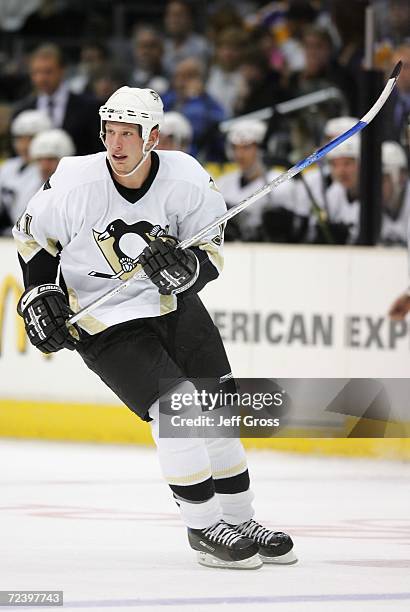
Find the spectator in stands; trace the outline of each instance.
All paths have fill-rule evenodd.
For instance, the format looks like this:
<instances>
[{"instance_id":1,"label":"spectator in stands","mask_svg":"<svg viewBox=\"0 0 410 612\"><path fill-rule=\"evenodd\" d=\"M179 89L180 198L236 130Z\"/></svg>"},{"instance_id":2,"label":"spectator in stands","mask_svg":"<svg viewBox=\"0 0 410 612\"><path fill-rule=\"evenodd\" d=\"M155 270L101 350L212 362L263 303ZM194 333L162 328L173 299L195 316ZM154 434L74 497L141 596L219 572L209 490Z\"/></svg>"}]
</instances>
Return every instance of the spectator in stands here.
<instances>
[{"instance_id":1,"label":"spectator in stands","mask_svg":"<svg viewBox=\"0 0 410 612\"><path fill-rule=\"evenodd\" d=\"M327 210L326 215L326 227L331 237L331 242L338 244L353 244L357 241L359 230L360 203L358 198L359 192L360 148L360 136L355 134L329 152L327 156L329 162L332 182L326 191ZM317 225L317 231L316 242L329 242L321 227Z\"/></svg>"},{"instance_id":2,"label":"spectator in stands","mask_svg":"<svg viewBox=\"0 0 410 612\"><path fill-rule=\"evenodd\" d=\"M287 70L291 72L295 71L299 71L303 69L305 65L305 57L302 40L305 29L313 24L317 16L317 12L310 2L303 0L290 0L286 17L288 37L281 44L280 49L285 59Z\"/></svg>"},{"instance_id":3,"label":"spectator in stands","mask_svg":"<svg viewBox=\"0 0 410 612\"><path fill-rule=\"evenodd\" d=\"M382 204L383 208L381 234L381 243L387 245L399 245L406 246L408 238L407 234L410 216L410 186L407 160L405 152L399 144L393 141L385 141L382 145L382 161L383 183L382 182L383 195Z\"/></svg>"},{"instance_id":4,"label":"spectator in stands","mask_svg":"<svg viewBox=\"0 0 410 612\"><path fill-rule=\"evenodd\" d=\"M280 72L285 71L285 57L277 44L270 28L262 26L258 26L253 29L250 34L249 47L261 53L266 59L270 68Z\"/></svg>"},{"instance_id":5,"label":"spectator in stands","mask_svg":"<svg viewBox=\"0 0 410 612\"><path fill-rule=\"evenodd\" d=\"M253 119L242 119L233 123L227 134L227 156L238 165L239 169L218 178L218 186L227 204L229 209L251 195L276 177L278 173L268 170L263 161L263 145L266 129L264 122ZM301 221L295 213L294 206L296 201L295 194L295 182L287 181L250 206L229 222L226 229L225 236L227 240L261 241L266 240L281 242L293 242L298 241L302 227Z\"/></svg>"},{"instance_id":6,"label":"spectator in stands","mask_svg":"<svg viewBox=\"0 0 410 612\"><path fill-rule=\"evenodd\" d=\"M366 3L361 0L333 0L329 5L333 25L335 26L340 39L341 46L338 52L338 64L344 68L355 83L354 91L358 91L363 57L365 22L365 15ZM354 115L359 114L358 103L358 98L356 95L349 111Z\"/></svg>"},{"instance_id":7,"label":"spectator in stands","mask_svg":"<svg viewBox=\"0 0 410 612\"><path fill-rule=\"evenodd\" d=\"M181 114L174 111L164 113L164 121L161 126L159 143L156 148L160 150L177 150L185 152L189 152L192 138L192 129L188 120Z\"/></svg>"},{"instance_id":8,"label":"spectator in stands","mask_svg":"<svg viewBox=\"0 0 410 612\"><path fill-rule=\"evenodd\" d=\"M410 4L408 0L390 0L388 3L387 17L388 29L388 34L389 38L394 45L399 45L409 38L410 34Z\"/></svg>"},{"instance_id":9,"label":"spectator in stands","mask_svg":"<svg viewBox=\"0 0 410 612\"><path fill-rule=\"evenodd\" d=\"M141 26L136 29L133 39L133 49L135 65L131 75L129 84L131 87L148 88L152 88L161 95L169 88L169 82L164 70L163 63L164 46L162 37L159 32L150 26Z\"/></svg>"},{"instance_id":10,"label":"spectator in stands","mask_svg":"<svg viewBox=\"0 0 410 612\"><path fill-rule=\"evenodd\" d=\"M193 58L184 60L177 65L172 82L173 87L163 97L164 111L175 110L181 112L190 122L193 132L193 139L190 153L195 156L199 156L210 161L219 161L223 156L223 145L217 130L218 123L223 120L225 115L223 108L205 91L205 65L199 60Z\"/></svg>"},{"instance_id":11,"label":"spectator in stands","mask_svg":"<svg viewBox=\"0 0 410 612\"><path fill-rule=\"evenodd\" d=\"M266 58L263 54L251 50L247 52L241 64L241 72L243 79L243 88L239 95L235 108L235 115L240 115L264 108L271 107L275 104L286 99L287 93L281 86L281 78L279 73L271 68Z\"/></svg>"},{"instance_id":12,"label":"spectator in stands","mask_svg":"<svg viewBox=\"0 0 410 612\"><path fill-rule=\"evenodd\" d=\"M64 81L64 65L61 51L57 46L49 44L38 47L30 57L30 76L34 90L33 94L23 100L16 106L15 115L23 110L32 109L42 110L48 114L54 127L61 127L69 133L75 144L78 154L82 155L102 150L102 145L99 140L98 102L82 94L75 94L69 91L68 87Z\"/></svg>"},{"instance_id":13,"label":"spectator in stands","mask_svg":"<svg viewBox=\"0 0 410 612\"><path fill-rule=\"evenodd\" d=\"M41 178L36 167L30 163L29 152L30 144L34 136L51 127L51 122L49 118L43 111L30 110L21 112L12 122L11 131L16 156L5 161L0 167L0 235L11 235L11 228L24 211L29 200L41 185Z\"/></svg>"},{"instance_id":14,"label":"spectator in stands","mask_svg":"<svg viewBox=\"0 0 410 612\"><path fill-rule=\"evenodd\" d=\"M37 166L41 176L42 182L46 184L57 168L58 164L62 157L75 155L75 149L74 144L68 133L55 127L54 129L46 130L36 135L31 142L29 152L31 161Z\"/></svg>"},{"instance_id":15,"label":"spectator in stands","mask_svg":"<svg viewBox=\"0 0 410 612\"><path fill-rule=\"evenodd\" d=\"M391 139L404 144L408 142L407 130L410 119L410 42L407 42L396 49L393 55L393 65L402 60L402 69L396 86L387 102L384 112L385 128L385 135L386 139Z\"/></svg>"},{"instance_id":16,"label":"spectator in stands","mask_svg":"<svg viewBox=\"0 0 410 612\"><path fill-rule=\"evenodd\" d=\"M327 30L317 27L311 27L306 29L303 35L302 41L305 59L305 63L304 68L300 71L295 72L290 76L289 87L293 97L310 93L331 86L335 86L341 91L341 97L349 98L349 93L354 86L354 84L348 74L337 62L334 57L334 52L333 43L330 35ZM340 115L341 105L340 101L336 106L335 101L326 105L325 113L329 116L335 116ZM325 108L321 105L321 109Z\"/></svg>"},{"instance_id":17,"label":"spectator in stands","mask_svg":"<svg viewBox=\"0 0 410 612\"><path fill-rule=\"evenodd\" d=\"M304 69L291 75L289 79L290 98L293 98L312 93L331 87L337 88L336 95L327 101L311 108L303 110L294 116L292 136L293 148L298 151L298 157L302 157L308 154L319 145L319 140L323 124L330 118L348 114L348 97L354 105L354 100L349 92L354 91L354 84L346 71L337 64L333 57L333 45L332 40L327 30L317 27L309 27L303 35L303 45L306 60Z\"/></svg>"},{"instance_id":18,"label":"spectator in stands","mask_svg":"<svg viewBox=\"0 0 410 612\"><path fill-rule=\"evenodd\" d=\"M209 45L204 37L194 32L192 7L189 3L182 0L170 0L166 7L164 19L164 27L166 36L165 41L164 65L168 74L172 75L178 63L187 58L198 58L206 62L209 55Z\"/></svg>"},{"instance_id":19,"label":"spectator in stands","mask_svg":"<svg viewBox=\"0 0 410 612\"><path fill-rule=\"evenodd\" d=\"M106 67L108 63L108 53L105 45L97 41L89 41L82 45L80 53L80 61L75 70L71 75L68 82L69 87L71 91L77 94L86 93L92 93L91 88L91 82L96 72L100 71Z\"/></svg>"},{"instance_id":20,"label":"spectator in stands","mask_svg":"<svg viewBox=\"0 0 410 612\"><path fill-rule=\"evenodd\" d=\"M216 47L216 42L218 37L221 32L229 28L240 29L241 31L244 27L244 22L238 10L239 3L235 3L235 5L226 2L222 4L209 4L209 12L205 28L206 38L212 48Z\"/></svg>"},{"instance_id":21,"label":"spectator in stands","mask_svg":"<svg viewBox=\"0 0 410 612\"><path fill-rule=\"evenodd\" d=\"M207 84L207 91L224 109L227 117L232 116L235 103L239 93L243 86L243 77L240 72L239 68L246 39L245 33L239 29L229 28L221 32L217 37L214 61L210 69Z\"/></svg>"},{"instance_id":22,"label":"spectator in stands","mask_svg":"<svg viewBox=\"0 0 410 612\"><path fill-rule=\"evenodd\" d=\"M93 76L90 82L90 91L94 98L95 97L99 104L103 104L110 96L126 82L126 75L124 71L121 67L108 64L94 72Z\"/></svg>"}]
</instances>

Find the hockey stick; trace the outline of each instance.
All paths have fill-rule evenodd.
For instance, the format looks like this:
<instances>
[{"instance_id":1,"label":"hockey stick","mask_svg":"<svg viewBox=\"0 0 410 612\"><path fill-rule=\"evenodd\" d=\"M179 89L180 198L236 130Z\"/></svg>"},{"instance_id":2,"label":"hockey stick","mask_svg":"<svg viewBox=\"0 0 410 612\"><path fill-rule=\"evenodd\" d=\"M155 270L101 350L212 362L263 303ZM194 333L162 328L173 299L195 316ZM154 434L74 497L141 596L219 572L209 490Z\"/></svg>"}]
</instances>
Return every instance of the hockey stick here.
<instances>
[{"instance_id":1,"label":"hockey stick","mask_svg":"<svg viewBox=\"0 0 410 612\"><path fill-rule=\"evenodd\" d=\"M395 85L403 63L399 61L393 70L391 75L379 97L368 112L351 128L310 155L259 189L255 193L233 207L218 219L210 223L189 239L182 241L177 248L186 249L193 245L211 230L225 223L249 206L266 195L272 189L292 178L304 169L324 157L327 153L352 136L360 131L368 125L384 105ZM68 319L67 323L74 323L128 287L135 281L140 278L141 271L110 290Z\"/></svg>"}]
</instances>

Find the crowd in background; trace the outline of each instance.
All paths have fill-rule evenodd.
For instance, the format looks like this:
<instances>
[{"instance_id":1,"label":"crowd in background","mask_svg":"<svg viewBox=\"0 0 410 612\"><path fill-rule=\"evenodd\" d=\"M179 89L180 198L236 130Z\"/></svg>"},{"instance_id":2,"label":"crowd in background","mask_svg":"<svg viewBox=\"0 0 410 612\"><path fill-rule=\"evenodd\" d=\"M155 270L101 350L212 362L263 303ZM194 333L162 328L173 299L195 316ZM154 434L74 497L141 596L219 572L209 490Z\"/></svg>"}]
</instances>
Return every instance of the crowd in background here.
<instances>
[{"instance_id":1,"label":"crowd in background","mask_svg":"<svg viewBox=\"0 0 410 612\"><path fill-rule=\"evenodd\" d=\"M340 1L290 0L286 2L161 0L143 8L140 2L95 0L15 0L0 5L0 157L4 160L0 168L0 233L7 236L32 194L48 181L63 155L82 155L104 150L99 137L98 107L121 85L156 89L163 99L166 116L159 148L180 148L208 165L228 205L232 206L277 176L279 172L352 126L368 108L359 97L364 48L365 1ZM333 151L324 164L281 186L227 225L226 240L352 244L357 241L360 212L359 190L360 140L357 135ZM408 177L410 96L410 3L406 0L374 0L377 42L374 57L375 65L387 76L399 58L404 64L397 87L383 110L382 181L382 216L380 242L387 245L406 245L410 204L410 186ZM286 101L323 91L323 101L302 102L300 110L292 110ZM268 112L252 117L240 117L266 108Z\"/></svg>"}]
</instances>

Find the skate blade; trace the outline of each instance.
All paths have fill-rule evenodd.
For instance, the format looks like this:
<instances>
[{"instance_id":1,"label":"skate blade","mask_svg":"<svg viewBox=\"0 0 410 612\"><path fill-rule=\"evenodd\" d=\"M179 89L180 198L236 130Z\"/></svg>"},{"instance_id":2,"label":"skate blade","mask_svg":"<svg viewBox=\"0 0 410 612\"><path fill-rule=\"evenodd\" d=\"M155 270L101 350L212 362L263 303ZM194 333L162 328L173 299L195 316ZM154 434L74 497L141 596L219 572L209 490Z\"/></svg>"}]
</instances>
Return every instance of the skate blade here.
<instances>
[{"instance_id":1,"label":"skate blade","mask_svg":"<svg viewBox=\"0 0 410 612\"><path fill-rule=\"evenodd\" d=\"M226 561L219 559L208 553L199 551L197 553L197 559L199 564L209 567L217 568L236 569L249 570L253 569L257 569L263 566L263 563L258 553L247 559L235 561Z\"/></svg>"},{"instance_id":2,"label":"skate blade","mask_svg":"<svg viewBox=\"0 0 410 612\"><path fill-rule=\"evenodd\" d=\"M289 565L294 564L298 562L298 559L292 549L289 552L283 555L275 557L265 556L259 553L259 555L263 563L271 564L284 565Z\"/></svg>"}]
</instances>

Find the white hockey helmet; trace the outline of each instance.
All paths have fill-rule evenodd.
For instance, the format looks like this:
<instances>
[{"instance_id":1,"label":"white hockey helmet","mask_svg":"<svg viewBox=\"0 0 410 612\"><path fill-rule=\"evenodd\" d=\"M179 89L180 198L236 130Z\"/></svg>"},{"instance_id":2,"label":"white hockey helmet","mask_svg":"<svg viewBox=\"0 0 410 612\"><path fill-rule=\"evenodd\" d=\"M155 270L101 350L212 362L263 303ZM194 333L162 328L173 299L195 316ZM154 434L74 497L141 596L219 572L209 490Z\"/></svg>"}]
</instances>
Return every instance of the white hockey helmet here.
<instances>
[{"instance_id":1,"label":"white hockey helmet","mask_svg":"<svg viewBox=\"0 0 410 612\"><path fill-rule=\"evenodd\" d=\"M353 127L359 120L358 118L347 116L343 116L330 119L326 122L324 130L324 136L327 138L332 139L337 137Z\"/></svg>"},{"instance_id":2,"label":"white hockey helmet","mask_svg":"<svg viewBox=\"0 0 410 612\"><path fill-rule=\"evenodd\" d=\"M382 161L382 173L390 175L393 185L394 192L397 197L402 188L402 182L400 177L401 173L401 170L408 170L408 165L407 158L404 150L397 142L391 141L386 141L382 143L381 153Z\"/></svg>"},{"instance_id":3,"label":"white hockey helmet","mask_svg":"<svg viewBox=\"0 0 410 612\"><path fill-rule=\"evenodd\" d=\"M391 168L400 169L407 169L408 165L406 155L403 149L397 142L391 141L386 141L382 143L382 162L383 170L387 171Z\"/></svg>"},{"instance_id":4,"label":"white hockey helmet","mask_svg":"<svg viewBox=\"0 0 410 612\"><path fill-rule=\"evenodd\" d=\"M244 120L239 120L232 125L228 131L227 136L227 142L231 145L239 145L260 144L262 143L266 133L266 126L264 122L256 119L242 119Z\"/></svg>"},{"instance_id":5,"label":"white hockey helmet","mask_svg":"<svg viewBox=\"0 0 410 612\"><path fill-rule=\"evenodd\" d=\"M144 142L144 148L148 140L152 129L157 126L161 127L164 117L162 100L157 92L151 89L131 88L133 87L123 86L113 93L104 105L100 107L99 112L101 120L101 136L104 140L105 134L105 122L108 121L129 123L140 125L142 129L142 138Z\"/></svg>"},{"instance_id":6,"label":"white hockey helmet","mask_svg":"<svg viewBox=\"0 0 410 612\"><path fill-rule=\"evenodd\" d=\"M360 156L360 136L357 134L355 134L349 138L330 151L326 156L330 159L335 159L343 157L351 158L359 160Z\"/></svg>"},{"instance_id":7,"label":"white hockey helmet","mask_svg":"<svg viewBox=\"0 0 410 612\"><path fill-rule=\"evenodd\" d=\"M71 156L75 154L75 147L71 137L65 130L55 128L57 129L46 130L36 135L31 142L29 152L31 159L52 158L60 159L66 156Z\"/></svg>"},{"instance_id":8,"label":"white hockey helmet","mask_svg":"<svg viewBox=\"0 0 410 612\"><path fill-rule=\"evenodd\" d=\"M18 114L11 123L11 133L13 137L28 136L33 136L45 130L51 129L53 126L51 120L45 112L37 110L26 110Z\"/></svg>"},{"instance_id":9,"label":"white hockey helmet","mask_svg":"<svg viewBox=\"0 0 410 612\"><path fill-rule=\"evenodd\" d=\"M192 137L192 128L188 120L180 113L174 111L170 111L165 113L161 129L161 133L167 136L172 136L181 141L191 141Z\"/></svg>"}]
</instances>

